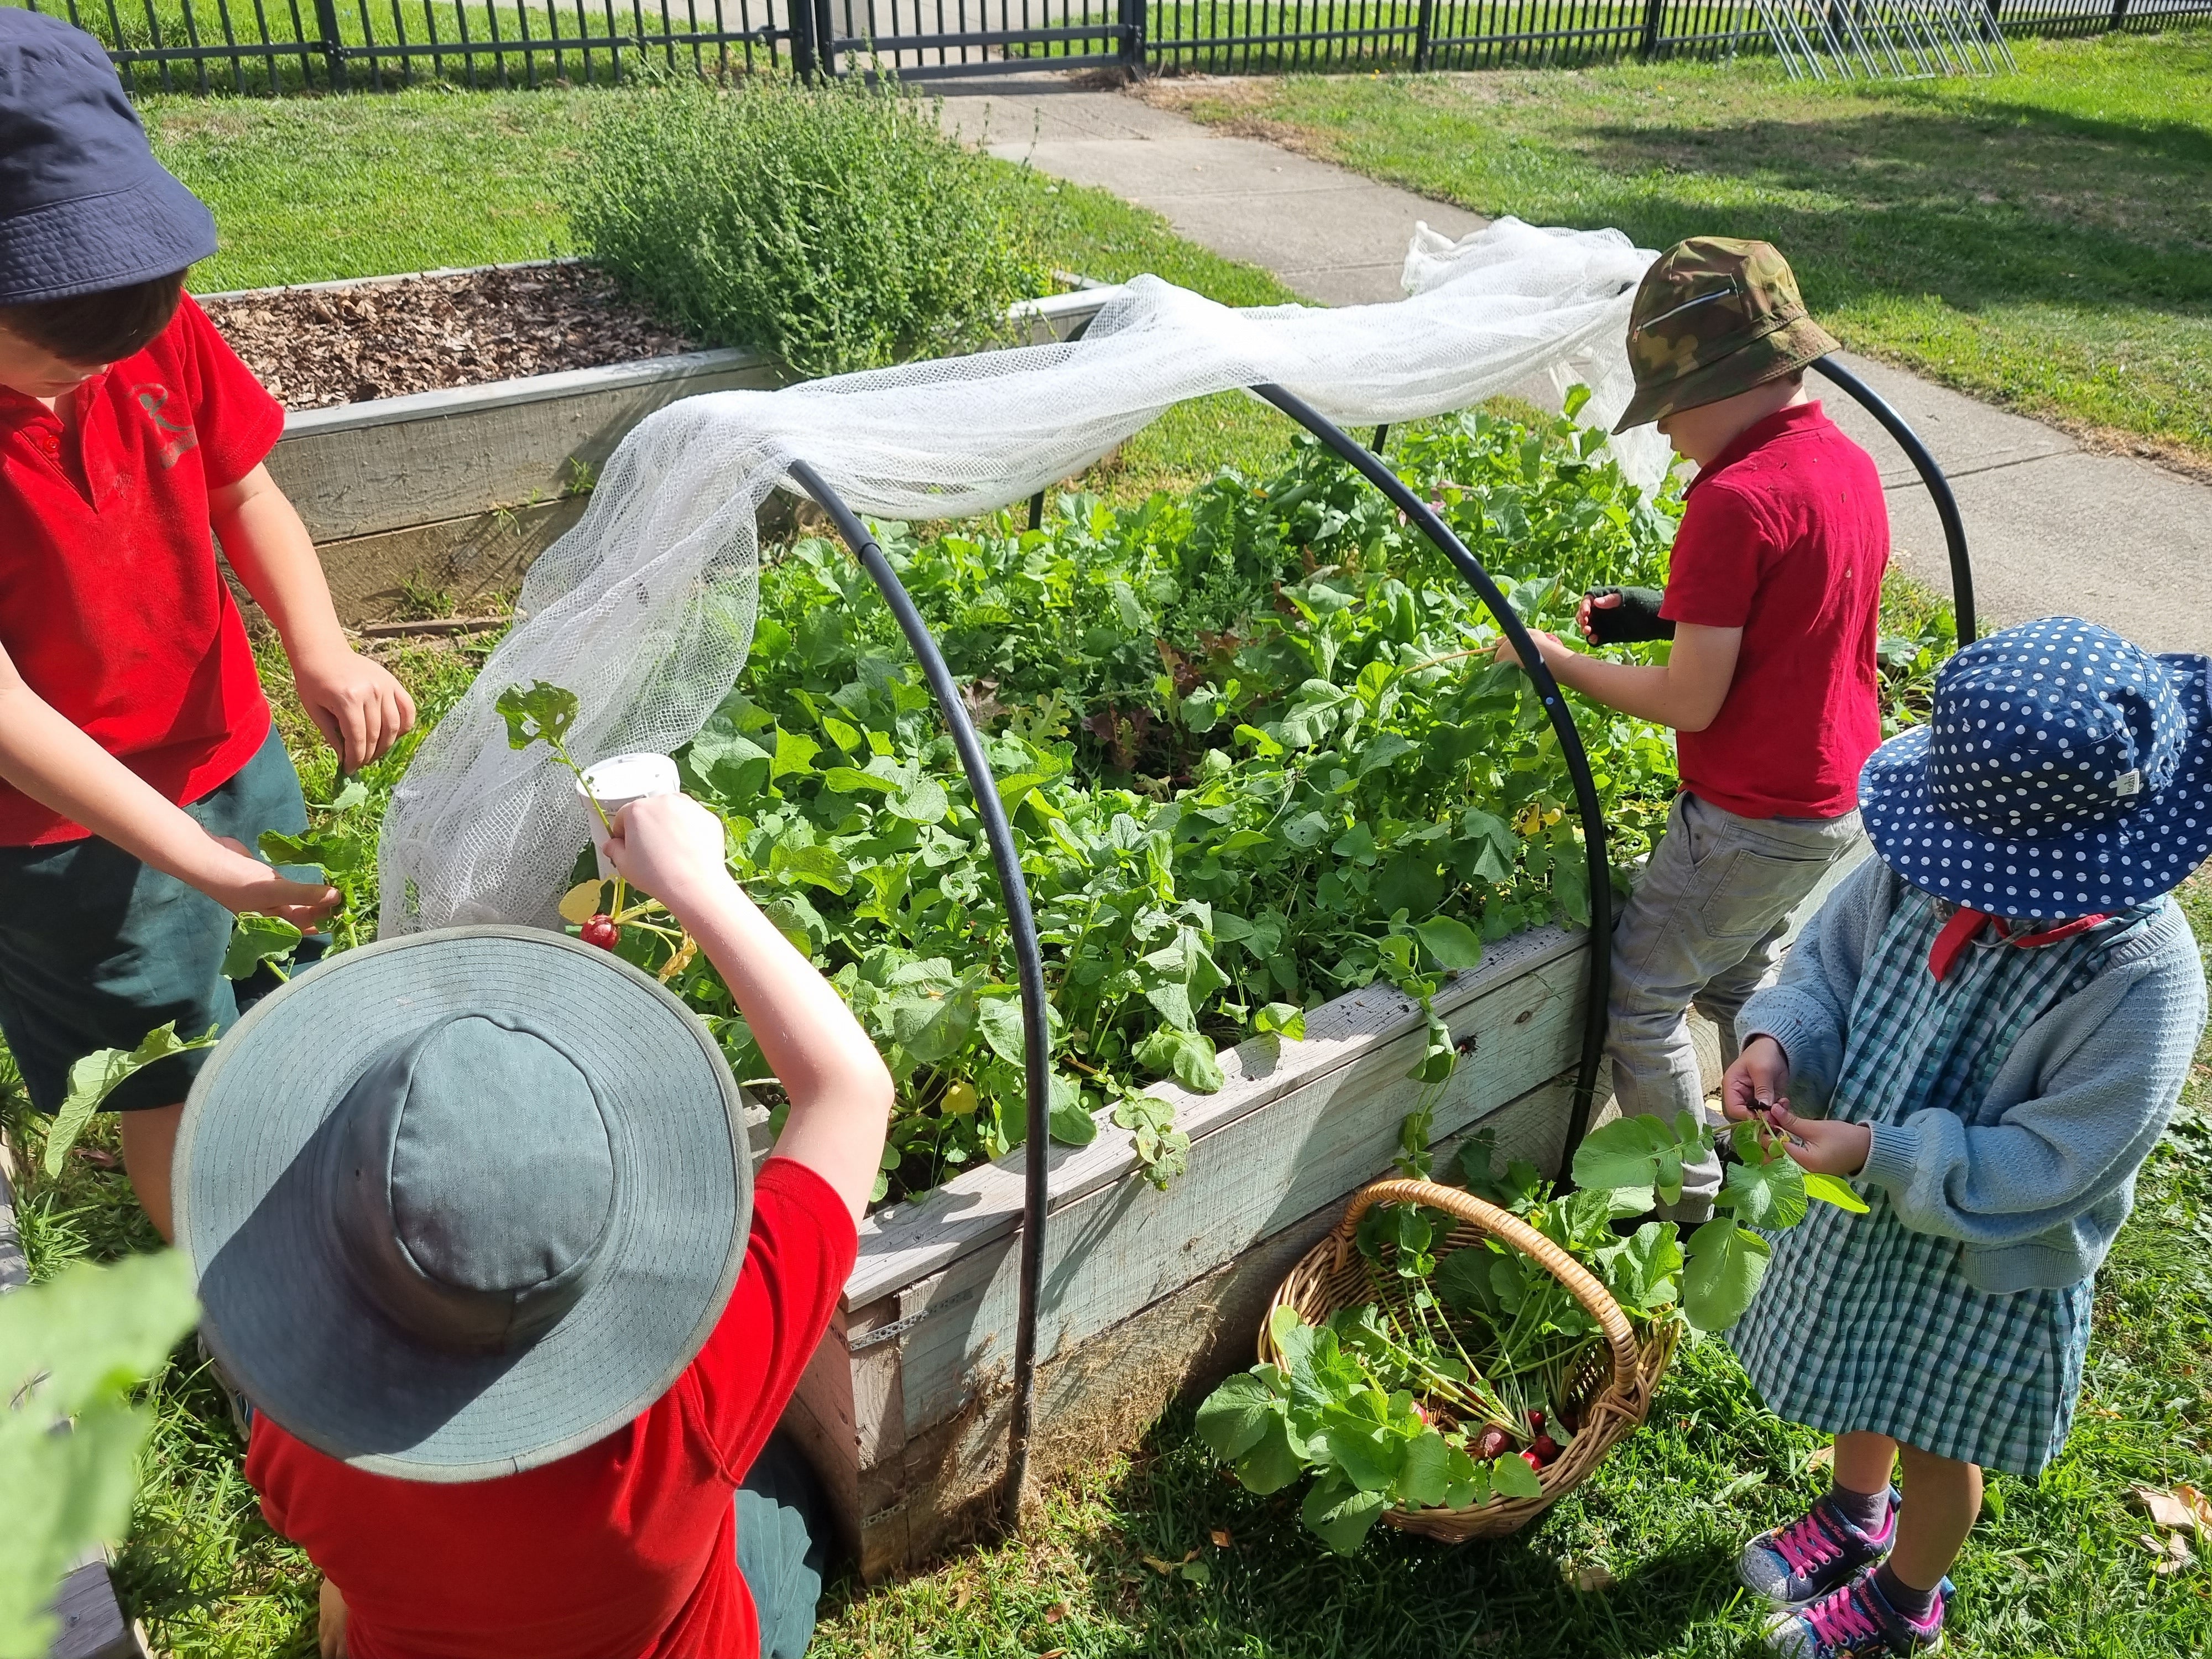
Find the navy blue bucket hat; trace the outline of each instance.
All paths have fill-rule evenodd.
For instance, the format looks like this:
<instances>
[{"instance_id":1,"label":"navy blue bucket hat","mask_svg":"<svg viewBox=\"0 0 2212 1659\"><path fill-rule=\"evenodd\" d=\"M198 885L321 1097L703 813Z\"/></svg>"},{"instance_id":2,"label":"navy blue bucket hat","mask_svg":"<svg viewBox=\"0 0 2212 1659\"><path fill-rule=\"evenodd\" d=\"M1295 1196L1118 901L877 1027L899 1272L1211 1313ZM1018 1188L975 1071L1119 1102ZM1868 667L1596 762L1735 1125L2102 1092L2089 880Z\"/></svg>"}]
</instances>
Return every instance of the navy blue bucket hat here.
<instances>
[{"instance_id":1,"label":"navy blue bucket hat","mask_svg":"<svg viewBox=\"0 0 2212 1659\"><path fill-rule=\"evenodd\" d=\"M2173 889L2212 851L2212 657L2148 653L2110 629L2075 617L2048 617L1992 634L1960 651L1938 672L1929 722L1885 743L1868 762L1859 785L1863 817L1877 853L1907 882L1988 914L2044 919L2122 911Z\"/></svg>"},{"instance_id":2,"label":"navy blue bucket hat","mask_svg":"<svg viewBox=\"0 0 2212 1659\"><path fill-rule=\"evenodd\" d=\"M94 37L58 19L14 7L0 7L0 305L33 303L114 289L179 271L217 250L214 219L205 205L157 161L110 60Z\"/></svg>"},{"instance_id":3,"label":"navy blue bucket hat","mask_svg":"<svg viewBox=\"0 0 2212 1659\"><path fill-rule=\"evenodd\" d=\"M314 1448L371 1472L437 1483L489 1479L544 1465L631 1423L672 1386L719 1322L744 1258L753 1192L739 1092L713 1035L652 976L602 951L540 929L482 926L404 936L326 958L258 1002L220 1042L191 1088L175 1146L176 1234L198 1273L204 1341L258 1409Z\"/></svg>"}]
</instances>

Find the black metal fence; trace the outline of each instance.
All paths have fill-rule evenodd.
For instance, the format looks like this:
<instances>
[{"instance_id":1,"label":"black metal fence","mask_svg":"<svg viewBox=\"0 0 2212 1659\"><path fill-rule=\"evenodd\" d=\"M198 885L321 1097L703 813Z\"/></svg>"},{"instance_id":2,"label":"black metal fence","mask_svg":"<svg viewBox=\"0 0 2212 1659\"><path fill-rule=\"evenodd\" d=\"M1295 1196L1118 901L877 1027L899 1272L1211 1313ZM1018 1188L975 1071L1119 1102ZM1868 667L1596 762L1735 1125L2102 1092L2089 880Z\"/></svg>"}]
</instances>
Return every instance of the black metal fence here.
<instances>
[{"instance_id":1,"label":"black metal fence","mask_svg":"<svg viewBox=\"0 0 2212 1659\"><path fill-rule=\"evenodd\" d=\"M469 88L617 83L650 64L722 74L778 65L845 74L888 66L911 81L1034 69L1108 68L1239 73L1294 68L1471 69L1510 64L1577 64L1628 58L1713 57L1765 49L1762 14L1802 11L1809 18L1841 0L0 0L64 15L102 40L131 89L264 94L343 88L380 89L427 79ZM2212 16L2212 0L1979 0L2008 34L2071 33L2160 27L2176 19Z\"/></svg>"}]
</instances>

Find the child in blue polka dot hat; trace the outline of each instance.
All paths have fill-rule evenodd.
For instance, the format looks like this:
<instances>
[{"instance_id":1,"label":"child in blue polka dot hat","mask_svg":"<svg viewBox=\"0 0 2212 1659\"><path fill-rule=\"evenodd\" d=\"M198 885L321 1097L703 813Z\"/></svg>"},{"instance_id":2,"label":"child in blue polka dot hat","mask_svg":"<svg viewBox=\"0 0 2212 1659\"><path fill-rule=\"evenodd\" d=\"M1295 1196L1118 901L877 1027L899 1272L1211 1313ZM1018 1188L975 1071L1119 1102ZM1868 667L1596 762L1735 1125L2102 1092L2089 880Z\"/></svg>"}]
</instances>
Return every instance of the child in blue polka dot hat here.
<instances>
[{"instance_id":1,"label":"child in blue polka dot hat","mask_svg":"<svg viewBox=\"0 0 2212 1659\"><path fill-rule=\"evenodd\" d=\"M1863 1659L1925 1650L1941 1639L1952 1565L1979 1510L1984 1468L2035 1478L2063 1445L2078 1395L2090 1328L2094 1274L2131 1206L2136 1174L2172 1112L2207 1017L2198 946L2170 891L2212 852L2212 658L2148 653L2106 628L2060 617L2005 629L1960 651L1938 675L1930 721L1878 749L1861 775L1862 811L1875 851L1824 904L1773 985L1745 1005L1723 1101L1731 1120L1760 1116L1805 1169L1851 1179L1870 1206L1863 1215L1829 1206L1778 1238L1759 1298L1729 1336L1756 1387L1778 1414L1836 1435L1832 1488L1805 1516L1752 1540L1739 1564L1745 1583L1778 1603L1768 1644L1787 1659Z\"/></svg>"}]
</instances>

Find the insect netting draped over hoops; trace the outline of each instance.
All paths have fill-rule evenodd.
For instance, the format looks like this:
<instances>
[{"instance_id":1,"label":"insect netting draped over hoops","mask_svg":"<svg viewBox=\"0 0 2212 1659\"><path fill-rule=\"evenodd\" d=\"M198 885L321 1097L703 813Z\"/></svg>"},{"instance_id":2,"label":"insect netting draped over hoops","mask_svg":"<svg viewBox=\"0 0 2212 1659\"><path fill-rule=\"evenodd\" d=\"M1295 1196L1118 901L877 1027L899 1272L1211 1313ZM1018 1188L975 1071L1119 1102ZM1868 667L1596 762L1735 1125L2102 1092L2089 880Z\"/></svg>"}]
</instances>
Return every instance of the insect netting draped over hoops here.
<instances>
[{"instance_id":1,"label":"insect netting draped over hoops","mask_svg":"<svg viewBox=\"0 0 2212 1659\"><path fill-rule=\"evenodd\" d=\"M1407 258L1405 301L1363 307L1229 308L1148 276L1113 291L1082 339L916 363L760 392L732 392L688 398L655 413L629 434L605 466L583 518L532 566L518 607L519 622L418 753L386 815L381 847L382 934L491 921L547 923L589 826L567 775L533 752L513 750L494 700L507 685L550 680L577 693L580 709L568 746L583 761L623 751L673 750L691 738L736 682L750 647L757 599L758 509L797 459L807 462L857 511L885 520L951 520L997 509L1078 473L1179 401L1272 381L1342 422L1393 422L1447 412L1504 393L1557 410L1572 384L1589 386L1590 422L1609 427L1633 390L1624 340L1634 289L1654 257L1618 232L1537 228L1508 218L1455 244L1420 227ZM1627 472L1652 488L1668 464L1664 443L1646 429L1611 441Z\"/></svg>"}]
</instances>

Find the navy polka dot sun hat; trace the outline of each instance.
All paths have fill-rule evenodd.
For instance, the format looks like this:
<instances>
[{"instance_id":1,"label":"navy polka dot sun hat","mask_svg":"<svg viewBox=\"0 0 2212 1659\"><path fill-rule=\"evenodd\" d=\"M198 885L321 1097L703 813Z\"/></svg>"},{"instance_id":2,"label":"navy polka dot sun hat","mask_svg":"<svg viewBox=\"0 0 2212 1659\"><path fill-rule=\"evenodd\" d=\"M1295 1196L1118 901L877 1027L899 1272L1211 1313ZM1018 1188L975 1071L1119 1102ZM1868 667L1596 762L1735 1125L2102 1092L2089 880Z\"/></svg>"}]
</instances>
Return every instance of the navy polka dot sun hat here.
<instances>
[{"instance_id":1,"label":"navy polka dot sun hat","mask_svg":"<svg viewBox=\"0 0 2212 1659\"><path fill-rule=\"evenodd\" d=\"M1938 672L1929 722L1886 742L1869 760L1859 783L1863 818L1877 852L1905 880L1945 898L1992 915L2055 918L2124 909L2171 890L2212 853L2212 657L2148 653L2110 629L2075 617L2049 617L1994 633L1960 651Z\"/></svg>"}]
</instances>

